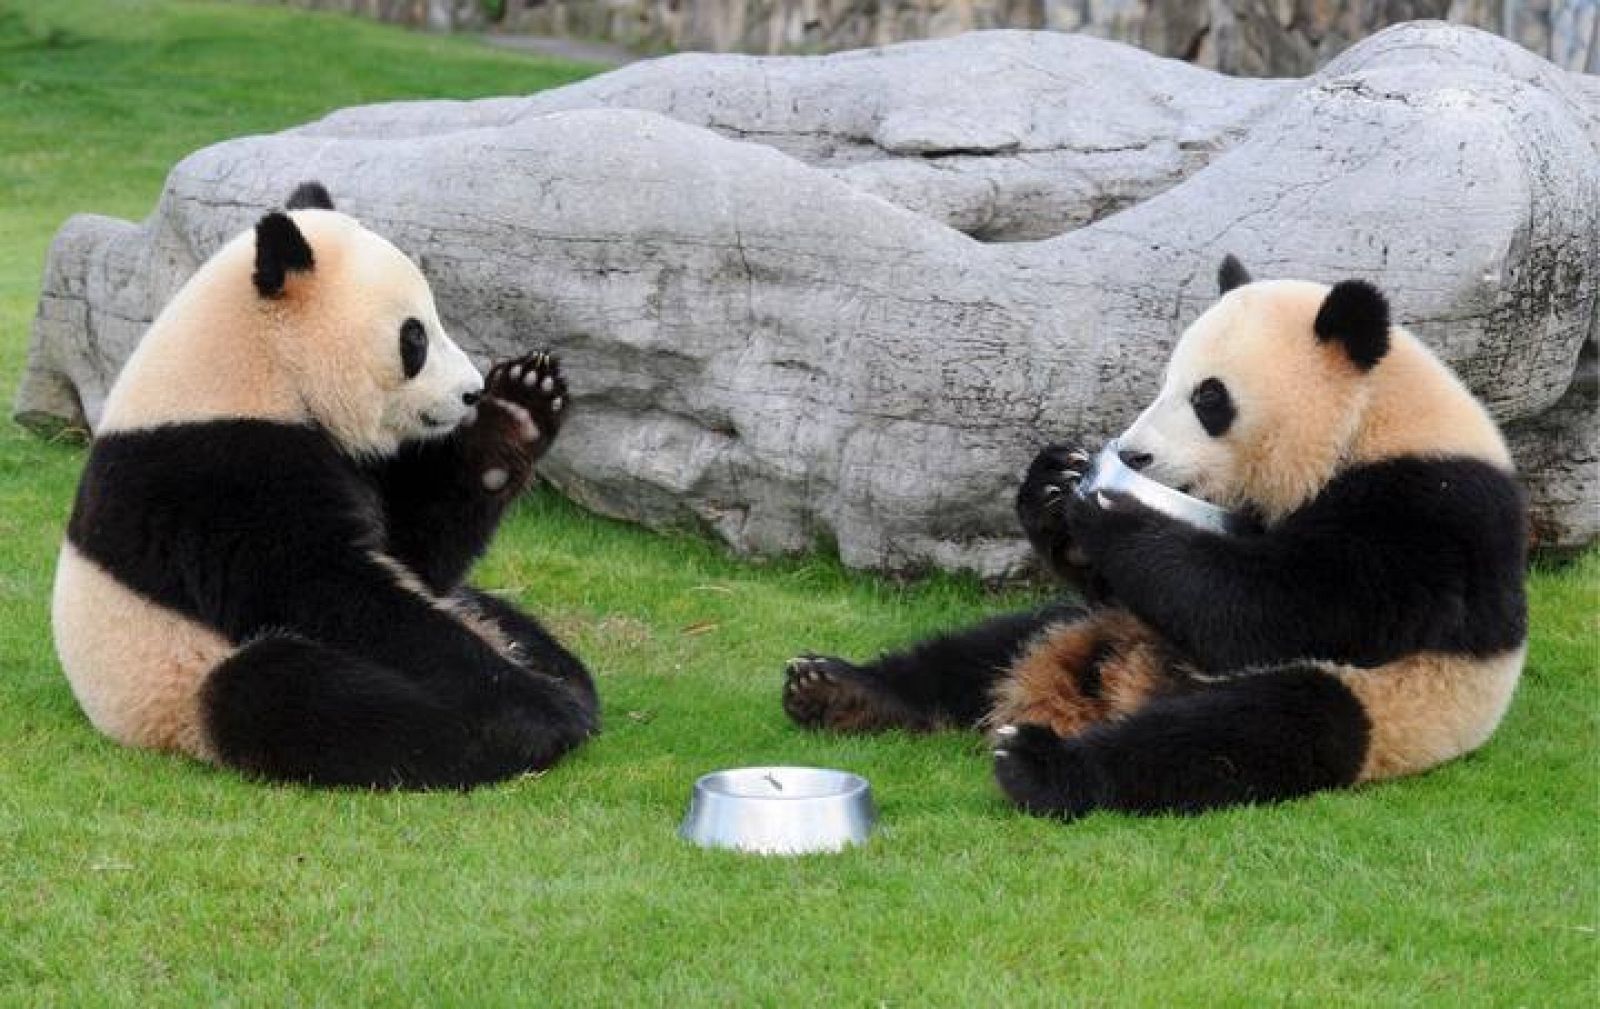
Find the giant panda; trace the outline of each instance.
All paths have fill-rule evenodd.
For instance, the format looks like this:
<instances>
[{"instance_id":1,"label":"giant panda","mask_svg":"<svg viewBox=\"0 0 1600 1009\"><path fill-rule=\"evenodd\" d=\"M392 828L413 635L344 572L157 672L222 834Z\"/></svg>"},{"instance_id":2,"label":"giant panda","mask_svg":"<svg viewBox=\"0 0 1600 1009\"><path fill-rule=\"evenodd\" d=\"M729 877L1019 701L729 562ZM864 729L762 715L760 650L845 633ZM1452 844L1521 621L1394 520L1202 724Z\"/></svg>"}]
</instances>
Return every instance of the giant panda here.
<instances>
[{"instance_id":1,"label":"giant panda","mask_svg":"<svg viewBox=\"0 0 1600 1009\"><path fill-rule=\"evenodd\" d=\"M1186 330L1173 351L1159 395L1117 441L1122 459L1148 476L1251 518L1248 529L1228 534L1202 531L1121 496L1074 493L1090 455L1073 445L1051 446L1034 459L1017 497L1021 523L1047 564L1091 587L1092 607L1063 604L1005 617L861 665L808 653L788 663L783 691L785 711L803 726L852 731L979 726L990 730L999 785L1016 806L1069 819L1096 810L1190 813L1244 803L1266 802L1424 771L1481 746L1496 729L1517 685L1525 655L1525 506L1505 443L1485 409L1416 337L1391 324L1385 296L1367 282L1254 281L1231 256L1219 272L1222 297Z\"/></svg>"},{"instance_id":2,"label":"giant panda","mask_svg":"<svg viewBox=\"0 0 1600 1009\"><path fill-rule=\"evenodd\" d=\"M156 318L107 395L60 553L52 603L54 640L70 687L94 726L122 744L182 753L269 780L332 786L458 789L548 766L598 729L596 692L585 667L528 615L462 581L560 427L568 394L557 360L544 352L496 365L485 379L445 333L425 278L405 254L334 207L322 185L309 183L206 261Z\"/></svg>"}]
</instances>

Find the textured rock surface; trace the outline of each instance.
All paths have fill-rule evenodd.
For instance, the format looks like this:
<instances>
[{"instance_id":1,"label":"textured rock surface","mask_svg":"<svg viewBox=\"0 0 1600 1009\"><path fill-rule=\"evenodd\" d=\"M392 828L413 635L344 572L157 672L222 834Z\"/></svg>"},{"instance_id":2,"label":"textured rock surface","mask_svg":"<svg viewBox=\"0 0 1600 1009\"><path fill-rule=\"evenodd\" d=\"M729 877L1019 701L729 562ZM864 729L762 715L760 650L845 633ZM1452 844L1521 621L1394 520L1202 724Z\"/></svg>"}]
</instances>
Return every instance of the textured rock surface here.
<instances>
[{"instance_id":1,"label":"textured rock surface","mask_svg":"<svg viewBox=\"0 0 1600 1009\"><path fill-rule=\"evenodd\" d=\"M1163 358L1185 324L1212 299L1214 268L1224 251L1239 253L1259 276L1380 277L1403 319L1451 360L1517 436L1548 542L1572 544L1596 535L1595 414L1573 376L1600 304L1600 87L1474 30L1418 25L1376 35L1307 81L1236 81L1091 38L1045 33L993 33L824 58L674 57L529 98L397 104L345 111L294 131L218 144L175 167L155 213L140 226L85 216L68 222L52 249L19 416L94 422L108 382L154 312L208 254L307 176L326 180L339 202L421 259L457 339L485 357L546 343L564 352L581 406L548 464L557 485L597 509L652 524L702 523L740 550L781 553L834 539L848 564L899 570L935 565L1001 573L1024 557L1009 506L1019 471L1043 440L1116 431L1156 389Z\"/></svg>"}]
</instances>

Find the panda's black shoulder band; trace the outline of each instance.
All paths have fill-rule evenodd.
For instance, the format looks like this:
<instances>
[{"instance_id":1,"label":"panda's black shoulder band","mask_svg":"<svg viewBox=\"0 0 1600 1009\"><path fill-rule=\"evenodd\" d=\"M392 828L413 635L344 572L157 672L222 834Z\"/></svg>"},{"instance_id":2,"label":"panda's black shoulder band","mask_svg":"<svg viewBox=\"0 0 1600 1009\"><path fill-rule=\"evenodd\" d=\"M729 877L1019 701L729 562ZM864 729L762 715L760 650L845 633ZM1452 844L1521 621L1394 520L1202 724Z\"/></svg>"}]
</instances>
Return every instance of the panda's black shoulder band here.
<instances>
[{"instance_id":1,"label":"panda's black shoulder band","mask_svg":"<svg viewBox=\"0 0 1600 1009\"><path fill-rule=\"evenodd\" d=\"M259 293L264 297L277 297L282 293L287 274L292 271L310 271L314 264L312 250L294 222L285 212L273 211L260 219L256 226L256 251L253 281Z\"/></svg>"}]
</instances>

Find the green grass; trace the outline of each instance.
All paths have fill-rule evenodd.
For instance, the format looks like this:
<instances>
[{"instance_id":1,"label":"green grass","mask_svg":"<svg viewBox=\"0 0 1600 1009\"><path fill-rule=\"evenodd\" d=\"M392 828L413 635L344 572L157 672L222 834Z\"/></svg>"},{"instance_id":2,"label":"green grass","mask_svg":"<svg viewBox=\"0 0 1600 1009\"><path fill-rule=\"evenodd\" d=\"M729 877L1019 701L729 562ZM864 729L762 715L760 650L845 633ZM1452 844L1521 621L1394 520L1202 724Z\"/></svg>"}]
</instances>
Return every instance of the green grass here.
<instances>
[{"instance_id":1,"label":"green grass","mask_svg":"<svg viewBox=\"0 0 1600 1009\"><path fill-rule=\"evenodd\" d=\"M608 711L607 733L550 774L464 795L372 795L265 788L187 761L121 749L97 736L81 717L53 660L47 613L52 561L83 455L78 447L37 441L0 425L0 1004L21 1006L254 1004L673 1005L1588 1005L1597 991L1597 557L1534 576L1530 673L1499 737L1483 752L1418 780L1190 820L1096 816L1070 826L1018 817L998 800L983 752L967 738L830 740L789 729L776 705L779 663L801 645L863 653L1019 602L952 578L901 587L844 573L825 560L751 566L691 537L660 537L588 516L550 496L535 496L510 522L479 580L515 592L569 638L597 670ZM583 72L335 18L268 9L152 3L0 5L0 387L15 389L48 237L72 211L144 216L170 163L212 140L286 126L341 105L384 98L529 91ZM885 829L867 849L835 857L767 861L697 852L673 836L690 780L711 767L756 761L832 764L866 773L878 789Z\"/></svg>"}]
</instances>

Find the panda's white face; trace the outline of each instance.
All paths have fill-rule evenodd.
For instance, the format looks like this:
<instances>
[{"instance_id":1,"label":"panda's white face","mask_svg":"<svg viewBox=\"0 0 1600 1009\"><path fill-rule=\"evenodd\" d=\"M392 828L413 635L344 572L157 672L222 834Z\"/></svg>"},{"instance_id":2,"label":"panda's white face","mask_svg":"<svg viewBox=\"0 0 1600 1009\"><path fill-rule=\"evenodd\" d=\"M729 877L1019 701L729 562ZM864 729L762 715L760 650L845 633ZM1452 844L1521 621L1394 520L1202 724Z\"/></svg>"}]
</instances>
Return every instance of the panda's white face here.
<instances>
[{"instance_id":1,"label":"panda's white face","mask_svg":"<svg viewBox=\"0 0 1600 1009\"><path fill-rule=\"evenodd\" d=\"M289 364L307 408L352 454L388 455L405 441L445 435L471 416L484 380L465 353L447 336L426 280L414 263L390 243L334 211L301 211L294 214L317 259L298 292L293 278L286 294L286 344L291 350Z\"/></svg>"},{"instance_id":2,"label":"panda's white face","mask_svg":"<svg viewBox=\"0 0 1600 1009\"><path fill-rule=\"evenodd\" d=\"M412 261L377 235L364 231L362 241L375 247L362 251L355 266L355 287L391 295L379 301L373 321L362 329L371 336L369 365L376 375L384 406L380 423L383 434L397 442L446 434L471 415L484 380L465 353L447 336L425 279Z\"/></svg>"},{"instance_id":3,"label":"panda's white face","mask_svg":"<svg viewBox=\"0 0 1600 1009\"><path fill-rule=\"evenodd\" d=\"M1157 481L1229 508L1251 508L1270 520L1298 506L1331 478L1359 421L1365 388L1358 372L1339 349L1319 342L1312 326L1329 288L1297 281L1251 283L1227 294L1185 330L1168 364L1160 393L1118 440L1123 459Z\"/></svg>"},{"instance_id":4,"label":"panda's white face","mask_svg":"<svg viewBox=\"0 0 1600 1009\"><path fill-rule=\"evenodd\" d=\"M425 278L415 264L390 243L346 215L324 208L271 212L208 260L162 311L123 370L106 403L96 430L107 431L235 417L320 425L353 457L387 457L406 441L445 435L471 416L484 381L467 356L447 336Z\"/></svg>"}]
</instances>

